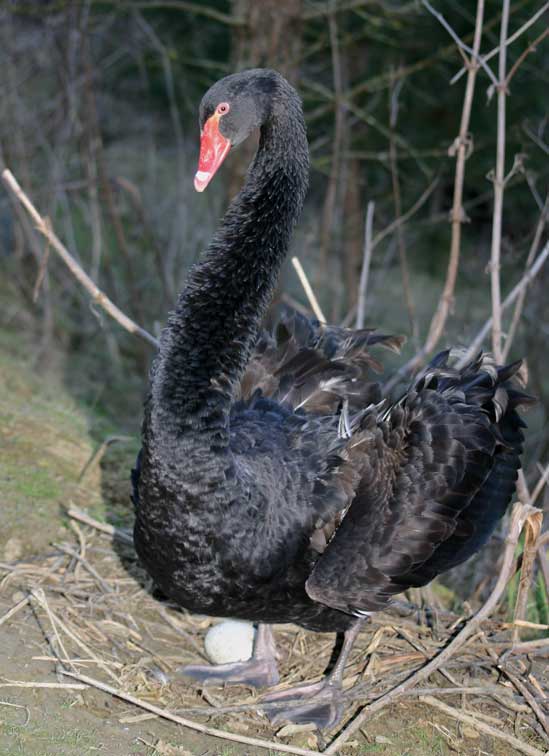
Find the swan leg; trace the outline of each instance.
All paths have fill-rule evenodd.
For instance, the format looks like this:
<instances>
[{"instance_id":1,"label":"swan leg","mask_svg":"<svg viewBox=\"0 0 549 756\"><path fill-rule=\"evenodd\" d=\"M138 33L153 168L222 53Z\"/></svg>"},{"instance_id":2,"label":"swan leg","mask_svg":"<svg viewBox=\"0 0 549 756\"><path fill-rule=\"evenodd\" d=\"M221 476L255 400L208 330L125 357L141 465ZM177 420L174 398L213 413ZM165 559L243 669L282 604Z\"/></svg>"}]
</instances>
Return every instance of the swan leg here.
<instances>
[{"instance_id":1,"label":"swan leg","mask_svg":"<svg viewBox=\"0 0 549 756\"><path fill-rule=\"evenodd\" d=\"M270 712L266 711L267 715L273 724L277 725L286 722L290 722L298 724L307 723L314 723L320 730L333 728L340 720L344 713L345 703L342 699L342 685L344 669L352 647L363 623L364 619L359 619L345 632L343 645L337 661L329 675L317 683L304 684L263 696L261 701L265 703L288 701L288 707L274 709Z\"/></svg>"},{"instance_id":2,"label":"swan leg","mask_svg":"<svg viewBox=\"0 0 549 756\"><path fill-rule=\"evenodd\" d=\"M276 647L271 627L260 623L257 628L252 657L247 661L215 665L189 665L179 669L178 673L191 678L205 685L241 684L259 688L276 685L279 681L279 675L276 660Z\"/></svg>"}]
</instances>

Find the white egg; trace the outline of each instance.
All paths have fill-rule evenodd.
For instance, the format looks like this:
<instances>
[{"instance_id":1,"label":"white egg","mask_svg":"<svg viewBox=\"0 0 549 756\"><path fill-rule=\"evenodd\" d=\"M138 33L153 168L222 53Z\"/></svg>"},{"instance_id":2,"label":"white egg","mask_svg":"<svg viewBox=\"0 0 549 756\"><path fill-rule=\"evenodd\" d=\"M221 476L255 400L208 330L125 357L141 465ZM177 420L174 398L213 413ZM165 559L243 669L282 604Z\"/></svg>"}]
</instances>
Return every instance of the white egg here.
<instances>
[{"instance_id":1,"label":"white egg","mask_svg":"<svg viewBox=\"0 0 549 756\"><path fill-rule=\"evenodd\" d=\"M233 620L225 620L213 626L207 631L204 642L205 651L209 659L216 664L229 663L248 660L252 656L255 633L254 626L248 622Z\"/></svg>"}]
</instances>

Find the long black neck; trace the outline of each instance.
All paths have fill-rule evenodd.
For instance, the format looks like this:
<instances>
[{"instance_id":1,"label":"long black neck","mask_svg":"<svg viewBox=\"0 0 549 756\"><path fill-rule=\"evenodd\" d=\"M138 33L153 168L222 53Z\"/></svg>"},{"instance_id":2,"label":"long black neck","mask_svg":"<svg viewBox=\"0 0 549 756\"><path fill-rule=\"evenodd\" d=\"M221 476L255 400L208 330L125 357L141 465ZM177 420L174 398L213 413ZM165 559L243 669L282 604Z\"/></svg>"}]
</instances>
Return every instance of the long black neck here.
<instances>
[{"instance_id":1,"label":"long black neck","mask_svg":"<svg viewBox=\"0 0 549 756\"><path fill-rule=\"evenodd\" d=\"M190 273L185 287L162 335L159 355L154 370L152 390L152 404L158 430L179 436L190 431L204 439L213 451L227 448L229 413L235 388L249 359L259 326L271 299L282 262L287 252L291 233L302 206L308 182L308 149L300 100L289 87L284 102L279 102L262 128L259 148L242 190L230 206L207 251Z\"/></svg>"}]
</instances>

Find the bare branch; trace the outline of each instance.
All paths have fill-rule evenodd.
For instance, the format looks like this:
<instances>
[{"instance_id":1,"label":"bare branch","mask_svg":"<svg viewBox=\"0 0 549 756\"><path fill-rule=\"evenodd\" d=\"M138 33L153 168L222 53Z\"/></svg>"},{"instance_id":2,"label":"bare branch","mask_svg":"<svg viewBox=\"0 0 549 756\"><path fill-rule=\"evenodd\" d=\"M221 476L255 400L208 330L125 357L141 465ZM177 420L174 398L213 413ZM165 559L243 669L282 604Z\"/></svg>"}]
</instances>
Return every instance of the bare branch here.
<instances>
[{"instance_id":1,"label":"bare branch","mask_svg":"<svg viewBox=\"0 0 549 756\"><path fill-rule=\"evenodd\" d=\"M365 230L364 249L363 262L360 279L357 303L357 312L355 325L356 329L364 328L366 295L373 245L372 240L373 220L375 205L374 201L369 201L367 207Z\"/></svg>"},{"instance_id":2,"label":"bare branch","mask_svg":"<svg viewBox=\"0 0 549 756\"><path fill-rule=\"evenodd\" d=\"M492 305L492 350L496 361L501 362L502 358L501 291L500 273L503 203L505 183L506 112L506 57L507 49L506 44L508 25L510 0L503 0L503 4L500 33L500 49L498 67L499 80L496 85L497 95L497 138L496 167L493 180L494 190L494 202L490 270Z\"/></svg>"},{"instance_id":3,"label":"bare branch","mask_svg":"<svg viewBox=\"0 0 549 756\"><path fill-rule=\"evenodd\" d=\"M504 362L506 361L516 333L524 304L527 289L526 285L520 293L515 306L511 323L507 333L502 357ZM534 235L526 262L526 269L531 265L537 253L543 230L549 218L549 193L545 201Z\"/></svg>"},{"instance_id":4,"label":"bare branch","mask_svg":"<svg viewBox=\"0 0 549 756\"><path fill-rule=\"evenodd\" d=\"M445 28L461 50L467 52L471 57L487 74L495 87L498 87L498 81L495 75L486 62L485 59L480 56L478 51L465 44L446 20L443 15L436 11L427 0L422 0L422 3L427 9L441 24ZM470 66L470 61L467 67L468 69Z\"/></svg>"},{"instance_id":5,"label":"bare branch","mask_svg":"<svg viewBox=\"0 0 549 756\"><path fill-rule=\"evenodd\" d=\"M459 264L461 245L461 227L466 218L463 206L463 196L465 173L465 163L471 152L472 144L469 127L478 68L474 66L469 66L460 123L459 133L451 149L455 152L456 158L454 189L451 216L451 232L450 253L444 286L435 313L432 318L425 344L408 363L404 365L387 385L386 390L390 390L404 373L417 367L428 353L433 350L441 337L452 305ZM481 44L484 14L484 0L478 0L477 5L473 46L473 53L477 56Z\"/></svg>"},{"instance_id":6,"label":"bare branch","mask_svg":"<svg viewBox=\"0 0 549 756\"><path fill-rule=\"evenodd\" d=\"M318 282L324 282L326 275L326 264L330 247L333 237L333 230L338 224L334 222L338 205L337 201L341 179L343 143L346 132L345 124L346 118L346 110L342 104L343 88L342 71L338 37L338 31L336 18L337 0L331 0L330 6L331 10L328 20L331 53L335 114L335 118L330 173L323 207L320 240Z\"/></svg>"},{"instance_id":7,"label":"bare branch","mask_svg":"<svg viewBox=\"0 0 549 756\"><path fill-rule=\"evenodd\" d=\"M399 218L402 214L402 207L398 158L398 152L395 137L399 106L399 95L405 80L399 79L390 90L389 105L389 123L391 134L389 142L390 167L395 217ZM405 236L402 224L399 224L396 235L399 254L403 290L411 332L416 346L418 338L418 324L415 315L415 306L410 284L410 279Z\"/></svg>"},{"instance_id":8,"label":"bare branch","mask_svg":"<svg viewBox=\"0 0 549 756\"><path fill-rule=\"evenodd\" d=\"M538 46L543 39L549 35L549 28L546 28L522 53L513 65L508 74L506 80L506 87L508 88L511 80L518 69L526 57L531 53L536 51Z\"/></svg>"},{"instance_id":9,"label":"bare branch","mask_svg":"<svg viewBox=\"0 0 549 756\"><path fill-rule=\"evenodd\" d=\"M229 26L243 26L245 21L235 15L227 14L214 8L209 4L204 3L200 4L183 0L144 0L127 2L129 0L94 0L95 5L106 4L121 8L146 10L164 8L183 11L199 16L209 18Z\"/></svg>"},{"instance_id":10,"label":"bare branch","mask_svg":"<svg viewBox=\"0 0 549 756\"><path fill-rule=\"evenodd\" d=\"M410 219L423 205L429 197L438 183L439 179L437 176L429 185L414 204L402 215L389 224L372 239L372 250L376 248L384 238L391 234Z\"/></svg>"},{"instance_id":11,"label":"bare branch","mask_svg":"<svg viewBox=\"0 0 549 756\"><path fill-rule=\"evenodd\" d=\"M546 2L535 14L512 35L506 39L505 45L508 46L514 42L547 11L549 10L549 2ZM488 61L498 53L500 49L499 45L481 58L485 61ZM467 67L464 67L451 79L450 84L456 83L467 71Z\"/></svg>"},{"instance_id":12,"label":"bare branch","mask_svg":"<svg viewBox=\"0 0 549 756\"><path fill-rule=\"evenodd\" d=\"M20 186L10 170L6 169L2 173L2 178L5 184L28 212L35 224L37 229L47 240L82 286L88 291L94 302L98 304L127 331L138 336L151 345L158 347L158 341L150 334L125 315L96 285L80 266L52 230L46 220L38 212Z\"/></svg>"},{"instance_id":13,"label":"bare branch","mask_svg":"<svg viewBox=\"0 0 549 756\"><path fill-rule=\"evenodd\" d=\"M506 310L517 298L522 291L528 286L535 277L543 265L549 254L549 241L544 247L529 270L525 273L521 279L515 286L502 303L501 308L502 312ZM479 351L483 341L490 330L492 326L492 318L489 318L477 334L466 352L460 359L458 363L458 367L462 367L468 361Z\"/></svg>"},{"instance_id":14,"label":"bare branch","mask_svg":"<svg viewBox=\"0 0 549 756\"><path fill-rule=\"evenodd\" d=\"M533 264L507 296L501 306L502 312L506 310L516 300L519 295L532 281L538 273L549 255L549 242L548 242ZM471 343L467 350L457 362L457 368L462 367L478 353L486 336L490 331L492 324L492 319L490 316L479 331ZM425 347L421 351L405 363L384 386L384 393L388 394L406 374L414 370L426 354Z\"/></svg>"}]
</instances>

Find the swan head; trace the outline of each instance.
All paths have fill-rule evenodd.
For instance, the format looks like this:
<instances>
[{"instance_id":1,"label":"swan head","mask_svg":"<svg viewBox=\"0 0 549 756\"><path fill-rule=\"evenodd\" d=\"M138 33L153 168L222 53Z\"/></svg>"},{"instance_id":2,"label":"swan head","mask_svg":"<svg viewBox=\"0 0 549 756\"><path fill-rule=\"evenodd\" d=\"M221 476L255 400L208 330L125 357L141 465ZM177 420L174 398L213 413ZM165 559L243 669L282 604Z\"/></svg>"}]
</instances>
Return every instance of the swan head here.
<instances>
[{"instance_id":1,"label":"swan head","mask_svg":"<svg viewBox=\"0 0 549 756\"><path fill-rule=\"evenodd\" d=\"M195 175L194 184L197 191L202 192L210 182L230 150L244 141L254 129L260 127L270 119L275 95L284 79L277 72L267 69L252 69L239 73L230 75L216 82L205 94L200 104L199 119L201 139L198 169Z\"/></svg>"}]
</instances>

